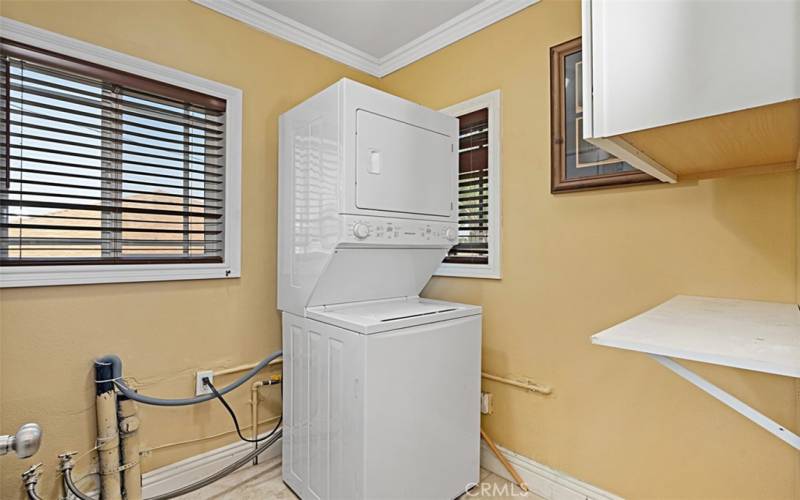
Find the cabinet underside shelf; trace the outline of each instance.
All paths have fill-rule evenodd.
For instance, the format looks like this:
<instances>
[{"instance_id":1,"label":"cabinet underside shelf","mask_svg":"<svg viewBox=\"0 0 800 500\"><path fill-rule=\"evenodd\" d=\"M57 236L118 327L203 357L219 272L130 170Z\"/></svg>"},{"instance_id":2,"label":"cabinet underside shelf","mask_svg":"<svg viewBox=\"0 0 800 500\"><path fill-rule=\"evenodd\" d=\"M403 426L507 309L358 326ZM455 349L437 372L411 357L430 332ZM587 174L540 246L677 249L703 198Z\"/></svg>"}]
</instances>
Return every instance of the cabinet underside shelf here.
<instances>
[{"instance_id":1,"label":"cabinet underside shelf","mask_svg":"<svg viewBox=\"0 0 800 500\"><path fill-rule=\"evenodd\" d=\"M675 182L742 175L773 173L800 169L800 99L788 101L738 111L604 138L592 138L587 140L664 182Z\"/></svg>"}]
</instances>

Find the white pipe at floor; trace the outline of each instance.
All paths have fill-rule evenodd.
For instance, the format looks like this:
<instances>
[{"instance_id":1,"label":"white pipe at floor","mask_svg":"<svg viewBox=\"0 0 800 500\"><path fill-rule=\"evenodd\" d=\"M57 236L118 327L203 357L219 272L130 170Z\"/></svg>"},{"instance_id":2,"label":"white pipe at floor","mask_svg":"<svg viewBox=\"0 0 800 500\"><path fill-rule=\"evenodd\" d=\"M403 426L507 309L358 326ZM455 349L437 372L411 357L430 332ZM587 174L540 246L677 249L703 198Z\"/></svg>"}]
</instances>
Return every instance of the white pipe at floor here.
<instances>
[{"instance_id":1,"label":"white pipe at floor","mask_svg":"<svg viewBox=\"0 0 800 500\"><path fill-rule=\"evenodd\" d=\"M142 493L139 437L138 432L140 423L137 414L136 403L131 400L122 400L119 404L119 427L121 434L121 443L123 467L122 477L126 500L142 500Z\"/></svg>"},{"instance_id":2,"label":"white pipe at floor","mask_svg":"<svg viewBox=\"0 0 800 500\"><path fill-rule=\"evenodd\" d=\"M112 387L112 390L98 394L96 398L97 430L97 451L98 455L101 491L101 499L106 500L121 500L120 460L119 447L119 433L118 429L116 395Z\"/></svg>"}]
</instances>

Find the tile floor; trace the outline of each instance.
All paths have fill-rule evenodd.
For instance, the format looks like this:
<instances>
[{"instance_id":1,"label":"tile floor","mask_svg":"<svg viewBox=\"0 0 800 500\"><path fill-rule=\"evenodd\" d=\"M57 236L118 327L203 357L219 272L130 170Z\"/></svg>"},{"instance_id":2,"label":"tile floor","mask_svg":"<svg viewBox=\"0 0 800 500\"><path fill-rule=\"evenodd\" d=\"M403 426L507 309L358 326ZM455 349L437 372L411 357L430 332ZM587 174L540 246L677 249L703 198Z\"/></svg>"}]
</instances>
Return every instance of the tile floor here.
<instances>
[{"instance_id":1,"label":"tile floor","mask_svg":"<svg viewBox=\"0 0 800 500\"><path fill-rule=\"evenodd\" d=\"M235 473L203 489L180 498L190 500L261 500L282 499L293 500L297 498L289 488L281 480L281 463L280 458L275 458L255 466L246 466ZM531 493L525 494L517 486L486 470L481 469L481 483L467 495L462 496L460 500L478 499L507 500L521 498L532 500L545 500L540 497Z\"/></svg>"}]
</instances>

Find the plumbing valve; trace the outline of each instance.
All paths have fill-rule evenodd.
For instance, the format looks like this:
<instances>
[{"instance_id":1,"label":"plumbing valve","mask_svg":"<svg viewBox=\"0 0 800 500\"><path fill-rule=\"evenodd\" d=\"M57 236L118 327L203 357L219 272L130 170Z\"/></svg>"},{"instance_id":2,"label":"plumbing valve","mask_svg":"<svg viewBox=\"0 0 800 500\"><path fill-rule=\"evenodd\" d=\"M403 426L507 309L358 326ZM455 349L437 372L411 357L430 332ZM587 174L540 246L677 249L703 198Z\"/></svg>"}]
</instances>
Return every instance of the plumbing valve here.
<instances>
[{"instance_id":1,"label":"plumbing valve","mask_svg":"<svg viewBox=\"0 0 800 500\"><path fill-rule=\"evenodd\" d=\"M40 446L42 434L40 426L35 423L26 423L20 427L14 435L4 435L0 436L0 456L4 455L13 450L18 458L22 459L31 457L37 452Z\"/></svg>"},{"instance_id":2,"label":"plumbing valve","mask_svg":"<svg viewBox=\"0 0 800 500\"><path fill-rule=\"evenodd\" d=\"M73 457L78 453L73 451L69 451L71 452L66 452L58 455L59 461L59 468L62 472L73 469L75 464L74 465Z\"/></svg>"},{"instance_id":3,"label":"plumbing valve","mask_svg":"<svg viewBox=\"0 0 800 500\"><path fill-rule=\"evenodd\" d=\"M29 499L41 500L41 498L36 491L42 472L43 465L41 462L33 465L22 474L23 483Z\"/></svg>"},{"instance_id":4,"label":"plumbing valve","mask_svg":"<svg viewBox=\"0 0 800 500\"><path fill-rule=\"evenodd\" d=\"M22 473L22 477L25 486L31 485L35 486L37 484L42 472L43 463L37 463L32 465L29 469Z\"/></svg>"}]
</instances>

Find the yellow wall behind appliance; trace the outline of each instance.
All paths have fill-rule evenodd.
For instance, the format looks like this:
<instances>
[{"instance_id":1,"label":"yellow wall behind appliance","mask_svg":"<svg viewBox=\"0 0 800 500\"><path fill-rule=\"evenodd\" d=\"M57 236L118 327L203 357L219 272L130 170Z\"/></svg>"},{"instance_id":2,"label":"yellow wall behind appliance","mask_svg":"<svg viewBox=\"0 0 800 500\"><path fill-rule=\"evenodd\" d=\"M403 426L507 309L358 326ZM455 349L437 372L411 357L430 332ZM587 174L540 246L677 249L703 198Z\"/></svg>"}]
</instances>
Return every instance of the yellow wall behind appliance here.
<instances>
[{"instance_id":1,"label":"yellow wall behind appliance","mask_svg":"<svg viewBox=\"0 0 800 500\"><path fill-rule=\"evenodd\" d=\"M688 294L795 302L795 173L789 173L556 195L550 195L549 48L580 35L580 2L546 0L381 79L382 89L436 109L500 88L502 95L503 280L434 278L425 291L428 296L484 305L483 370L500 375L525 376L554 388L552 396L542 396L486 381L483 389L495 393L495 413L482 419L486 429L501 445L587 482L629 498L716 498L789 499L800 494L796 468L796 451L641 354L590 345L590 335L678 294ZM687 362L693 369L779 422L794 426L798 404L794 379Z\"/></svg>"},{"instance_id":2,"label":"yellow wall behind appliance","mask_svg":"<svg viewBox=\"0 0 800 500\"><path fill-rule=\"evenodd\" d=\"M0 8L3 16L241 88L244 94L243 169L243 262L241 279L5 289L0 304L2 411L2 431L9 432L25 421L39 421L45 432L42 450L32 459L21 461L8 457L0 460L3 466L0 499L23 498L19 475L29 464L42 460L47 468L40 492L47 498L56 498L57 454L67 450L85 451L93 446L94 429L92 359L101 354L120 353L126 372L149 394L167 397L192 395L196 369L216 369L252 362L281 347L280 324L276 307L277 115L344 76L375 85L375 79L310 51L272 37L188 1L133 2L2 1ZM179 409L141 408L143 446L148 447L229 431L233 423L217 403ZM146 471L236 440L231 434L198 444L170 447L143 459ZM278 412L280 395L274 387L261 390L268 401L260 414L265 418ZM249 421L248 390L242 389L231 396L245 424ZM77 473L88 471L88 458L79 464ZM216 381L226 385L233 376Z\"/></svg>"}]
</instances>

